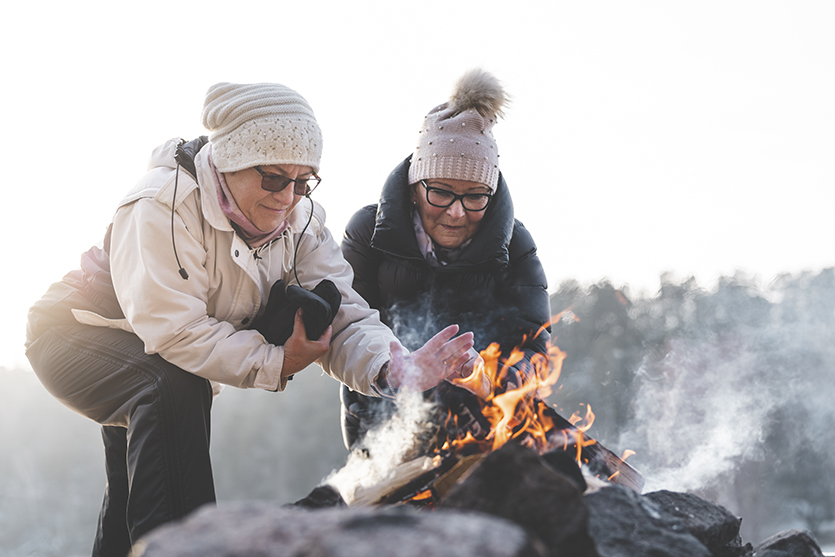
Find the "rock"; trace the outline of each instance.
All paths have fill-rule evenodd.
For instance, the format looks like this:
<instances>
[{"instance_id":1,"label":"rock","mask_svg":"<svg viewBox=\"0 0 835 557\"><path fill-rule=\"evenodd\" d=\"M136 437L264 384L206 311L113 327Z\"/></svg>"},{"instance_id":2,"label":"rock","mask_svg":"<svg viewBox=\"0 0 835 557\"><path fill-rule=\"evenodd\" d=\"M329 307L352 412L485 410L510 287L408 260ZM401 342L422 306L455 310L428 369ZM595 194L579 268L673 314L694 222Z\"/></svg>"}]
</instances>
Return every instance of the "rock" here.
<instances>
[{"instance_id":1,"label":"rock","mask_svg":"<svg viewBox=\"0 0 835 557\"><path fill-rule=\"evenodd\" d=\"M652 501L627 488L617 485L612 485L585 496L586 504L589 510L589 530L599 554L603 557L630 557L643 556L664 557L711 557L711 551L689 532L682 521L671 517Z\"/></svg>"},{"instance_id":2,"label":"rock","mask_svg":"<svg viewBox=\"0 0 835 557\"><path fill-rule=\"evenodd\" d=\"M687 531L697 539L713 553L733 542L738 537L741 520L723 507L700 498L691 494L667 491L666 490L645 494L644 498L653 502L665 513L673 518L681 521Z\"/></svg>"},{"instance_id":3,"label":"rock","mask_svg":"<svg viewBox=\"0 0 835 557\"><path fill-rule=\"evenodd\" d=\"M486 515L448 511L422 512L406 507L370 509L329 508L318 510L305 510L298 507L247 503L202 508L182 521L156 529L137 543L130 557L364 557L382 555L397 557L423 557L427 555L446 557L544 557L521 528L510 522Z\"/></svg>"},{"instance_id":4,"label":"rock","mask_svg":"<svg viewBox=\"0 0 835 557\"><path fill-rule=\"evenodd\" d=\"M572 479L577 485L581 492L585 492L588 486L581 470L577 464L573 454L566 451L557 449L548 452L542 455L543 460L550 466L558 472Z\"/></svg>"},{"instance_id":5,"label":"rock","mask_svg":"<svg viewBox=\"0 0 835 557\"><path fill-rule=\"evenodd\" d=\"M713 557L753 557L754 550L751 543L744 543L741 536L737 535L731 542L713 551Z\"/></svg>"},{"instance_id":6,"label":"rock","mask_svg":"<svg viewBox=\"0 0 835 557\"><path fill-rule=\"evenodd\" d=\"M778 533L772 536L757 546L754 553L755 557L822 557L823 553L812 533L806 530L792 529Z\"/></svg>"},{"instance_id":7,"label":"rock","mask_svg":"<svg viewBox=\"0 0 835 557\"><path fill-rule=\"evenodd\" d=\"M310 509L317 509L331 507L343 507L347 506L343 498L336 488L329 485L322 485L315 488L305 497L293 503L293 505Z\"/></svg>"},{"instance_id":8,"label":"rock","mask_svg":"<svg viewBox=\"0 0 835 557\"><path fill-rule=\"evenodd\" d=\"M455 486L440 503L441 508L464 509L482 512L508 519L523 527L546 546L551 556L594 557L598 555L588 533L588 513L582 494L575 481L556 471L533 450L510 442L484 458L465 479Z\"/></svg>"}]
</instances>

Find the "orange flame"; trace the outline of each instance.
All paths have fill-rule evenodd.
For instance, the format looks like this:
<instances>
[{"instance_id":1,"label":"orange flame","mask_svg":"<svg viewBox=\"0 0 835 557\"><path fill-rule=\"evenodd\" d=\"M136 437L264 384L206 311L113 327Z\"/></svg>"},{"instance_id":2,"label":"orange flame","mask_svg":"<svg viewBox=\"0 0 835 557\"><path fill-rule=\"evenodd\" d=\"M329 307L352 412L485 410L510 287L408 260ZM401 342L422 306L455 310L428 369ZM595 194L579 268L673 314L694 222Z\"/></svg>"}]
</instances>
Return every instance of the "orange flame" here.
<instances>
[{"instance_id":1,"label":"orange flame","mask_svg":"<svg viewBox=\"0 0 835 557\"><path fill-rule=\"evenodd\" d=\"M595 415L589 404L581 405L584 409L576 412L567 420L569 424L543 401L553 393L559 380L566 353L549 341L546 354L535 353L527 362L525 352L517 346L504 358L498 343L493 343L480 353L483 362L469 377L453 379L453 383L477 394L481 405L481 413L491 426L488 433L478 432L479 439L469 430L461 432L458 428L459 416L449 410L446 421L446 436L433 461L437 467L444 460L442 454L476 451L482 453L494 451L513 439L542 453L558 448L572 453L579 465L584 463L583 449L598 443L586 434L594 423ZM565 319L579 320L569 309L554 316L536 332L535 338L542 334L547 327ZM415 495L411 500L424 502L432 496L427 489ZM622 461L634 454L630 449L623 452ZM621 472L616 472L607 479L614 480Z\"/></svg>"},{"instance_id":2,"label":"orange flame","mask_svg":"<svg viewBox=\"0 0 835 557\"><path fill-rule=\"evenodd\" d=\"M493 343L480 353L484 363L467 378L455 380L455 384L477 393L477 388L486 382L490 387L481 399L481 412L490 424L490 433L480 441L467 432L463 438L449 440L451 447L456 450L473 443L479 444L482 451L496 450L510 440L524 436L524 444L531 446L542 452L553 446L553 440L549 440L546 434L555 428L552 417L547 414L547 408L541 400L551 395L559 379L566 354L556 346L548 343L547 355L535 354L526 362L524 353L518 346L504 358L498 343ZM577 444L579 452L594 441L584 443L582 432L591 427L594 414L587 408L586 415L578 418L570 423L584 422L578 427L581 433L574 432L566 433L564 442L566 446ZM537 331L535 337L541 335L546 328L563 319L563 312L554 316ZM509 382L515 385L501 393L500 386ZM457 417L450 415L448 419L453 425L457 425ZM576 320L572 313L569 318Z\"/></svg>"}]
</instances>

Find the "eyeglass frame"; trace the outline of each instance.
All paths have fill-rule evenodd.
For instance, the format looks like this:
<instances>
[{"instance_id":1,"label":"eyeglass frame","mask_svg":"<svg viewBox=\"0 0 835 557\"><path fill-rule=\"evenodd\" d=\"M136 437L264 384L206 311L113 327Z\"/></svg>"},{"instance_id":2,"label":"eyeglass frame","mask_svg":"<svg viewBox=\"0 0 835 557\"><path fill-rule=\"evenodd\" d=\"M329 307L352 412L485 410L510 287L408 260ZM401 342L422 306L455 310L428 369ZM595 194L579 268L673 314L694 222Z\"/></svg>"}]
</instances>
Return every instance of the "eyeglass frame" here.
<instances>
[{"instance_id":1,"label":"eyeglass frame","mask_svg":"<svg viewBox=\"0 0 835 557\"><path fill-rule=\"evenodd\" d=\"M426 194L426 200L429 205L439 208L450 208L455 202L460 200L461 205L464 210L470 212L481 212L486 210L492 201L493 193L481 193L475 194L471 193L463 194L455 194L454 192L440 188L436 188L428 185L424 178L418 182L424 187ZM484 207L480 209L468 209L464 203L465 197L473 195L486 196L488 199ZM452 201L446 205L436 205L429 200L429 196L430 190L435 190L443 192L445 194L452 195L453 197Z\"/></svg>"},{"instance_id":2,"label":"eyeglass frame","mask_svg":"<svg viewBox=\"0 0 835 557\"><path fill-rule=\"evenodd\" d=\"M251 167L257 171L261 177L261 188L265 191L272 193L278 193L285 190L292 182L293 186L293 191L295 195L306 196L310 195L318 186L321 182L321 178L314 172L311 177L302 179L292 179L283 175L274 173L267 173L259 166ZM268 178L282 178L287 180L286 184L277 190L265 187L264 182ZM303 192L299 192L297 187L301 185L305 188ZM317 182L312 188L308 185L312 181Z\"/></svg>"}]
</instances>

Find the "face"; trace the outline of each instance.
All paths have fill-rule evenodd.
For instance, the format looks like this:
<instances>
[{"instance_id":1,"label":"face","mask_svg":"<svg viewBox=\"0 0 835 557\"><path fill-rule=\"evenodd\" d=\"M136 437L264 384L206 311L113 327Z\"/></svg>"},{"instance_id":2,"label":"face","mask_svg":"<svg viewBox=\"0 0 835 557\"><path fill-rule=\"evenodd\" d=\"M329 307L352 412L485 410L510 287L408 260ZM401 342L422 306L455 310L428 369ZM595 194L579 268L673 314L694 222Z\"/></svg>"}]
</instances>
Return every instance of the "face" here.
<instances>
[{"instance_id":1,"label":"face","mask_svg":"<svg viewBox=\"0 0 835 557\"><path fill-rule=\"evenodd\" d=\"M456 200L453 204L446 208L436 207L427 203L426 190L421 184L412 184L412 200L420 217L425 230L435 243L446 249L455 249L471 238L477 231L486 211L468 211L464 209L460 200ZM491 194L491 189L483 184L475 182L448 179L438 180L426 180L427 186L446 190L456 194Z\"/></svg>"},{"instance_id":2,"label":"face","mask_svg":"<svg viewBox=\"0 0 835 557\"><path fill-rule=\"evenodd\" d=\"M224 174L228 186L239 208L252 224L256 226L261 232L268 233L275 229L284 221L295 206L302 197L294 193L292 184L278 192L271 192L261 189L261 175L253 168L248 168L243 170ZM314 171L310 166L290 165L270 165L259 167L267 174L279 174L292 179L312 177Z\"/></svg>"}]
</instances>

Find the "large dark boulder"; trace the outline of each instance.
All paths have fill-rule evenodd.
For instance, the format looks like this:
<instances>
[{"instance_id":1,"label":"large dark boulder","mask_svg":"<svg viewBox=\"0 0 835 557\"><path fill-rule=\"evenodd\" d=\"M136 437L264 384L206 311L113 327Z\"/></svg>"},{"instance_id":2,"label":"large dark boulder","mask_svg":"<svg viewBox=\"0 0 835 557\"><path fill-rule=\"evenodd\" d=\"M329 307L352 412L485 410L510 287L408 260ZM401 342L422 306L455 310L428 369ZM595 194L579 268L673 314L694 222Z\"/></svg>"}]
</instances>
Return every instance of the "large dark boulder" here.
<instances>
[{"instance_id":1,"label":"large dark boulder","mask_svg":"<svg viewBox=\"0 0 835 557\"><path fill-rule=\"evenodd\" d=\"M772 536L757 546L755 553L756 557L822 557L822 551L811 532L806 530L792 529L778 533Z\"/></svg>"},{"instance_id":2,"label":"large dark boulder","mask_svg":"<svg viewBox=\"0 0 835 557\"><path fill-rule=\"evenodd\" d=\"M750 551L750 547L743 546L739 538L739 533L741 518L735 516L722 506L712 503L692 494L668 491L664 490L647 494L643 497L653 502L667 515L680 524L715 555L731 556L742 555Z\"/></svg>"},{"instance_id":3,"label":"large dark boulder","mask_svg":"<svg viewBox=\"0 0 835 557\"><path fill-rule=\"evenodd\" d=\"M689 532L683 522L670 516L652 501L627 488L617 485L612 485L585 496L586 504L589 509L589 530L598 551L602 557L712 557L708 548Z\"/></svg>"},{"instance_id":4,"label":"large dark boulder","mask_svg":"<svg viewBox=\"0 0 835 557\"><path fill-rule=\"evenodd\" d=\"M297 507L249 503L202 508L183 521L165 526L153 531L136 545L131 557L362 557L382 555L394 557L423 557L427 555L446 557L544 557L521 528L510 522L486 515L450 511L420 512L411 508L354 509L338 508L307 510Z\"/></svg>"},{"instance_id":5,"label":"large dark boulder","mask_svg":"<svg viewBox=\"0 0 835 557\"><path fill-rule=\"evenodd\" d=\"M442 501L440 506L445 508L473 510L498 516L515 522L544 543L551 556L594 557L598 555L588 533L588 513L582 493L574 480L556 470L533 450L510 442L489 455L462 481L453 488Z\"/></svg>"}]
</instances>

